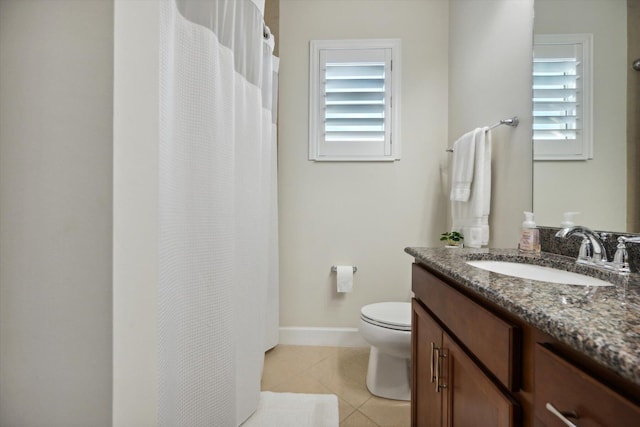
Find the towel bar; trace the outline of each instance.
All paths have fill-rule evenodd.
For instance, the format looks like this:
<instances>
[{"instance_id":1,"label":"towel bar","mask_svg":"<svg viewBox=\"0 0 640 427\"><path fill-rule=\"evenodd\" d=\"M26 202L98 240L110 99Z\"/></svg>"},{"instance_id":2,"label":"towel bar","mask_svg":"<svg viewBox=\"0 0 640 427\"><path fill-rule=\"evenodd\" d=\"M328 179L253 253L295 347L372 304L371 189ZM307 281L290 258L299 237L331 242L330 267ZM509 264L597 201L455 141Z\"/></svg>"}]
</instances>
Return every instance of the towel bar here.
<instances>
[{"instance_id":1,"label":"towel bar","mask_svg":"<svg viewBox=\"0 0 640 427\"><path fill-rule=\"evenodd\" d=\"M516 116L513 117L508 119L505 119L501 120L497 123L496 123L489 127L489 129L492 129L501 125L506 125L512 127L517 127L519 124L519 118ZM447 147L446 152L452 152L455 150L452 148L448 148Z\"/></svg>"}]
</instances>

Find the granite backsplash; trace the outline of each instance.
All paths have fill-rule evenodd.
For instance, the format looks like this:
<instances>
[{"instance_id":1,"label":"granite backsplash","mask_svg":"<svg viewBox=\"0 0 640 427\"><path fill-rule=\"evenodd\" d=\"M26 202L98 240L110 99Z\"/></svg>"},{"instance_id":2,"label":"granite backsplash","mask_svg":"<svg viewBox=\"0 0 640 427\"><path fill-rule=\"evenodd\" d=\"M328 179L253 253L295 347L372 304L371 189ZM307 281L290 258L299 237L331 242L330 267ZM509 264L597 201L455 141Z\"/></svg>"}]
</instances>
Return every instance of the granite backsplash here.
<instances>
[{"instance_id":1,"label":"granite backsplash","mask_svg":"<svg viewBox=\"0 0 640 427\"><path fill-rule=\"evenodd\" d=\"M554 236L561 228L549 227L539 227L540 235L541 251L577 258L582 240L580 236L572 236L568 238L558 238ZM640 234L603 231L599 231L599 233L607 233L607 237L604 242L606 246L609 262L613 259L617 246L617 238L622 235L627 236L640 236ZM631 272L640 272L640 244L627 243L627 249L629 256L629 261Z\"/></svg>"}]
</instances>

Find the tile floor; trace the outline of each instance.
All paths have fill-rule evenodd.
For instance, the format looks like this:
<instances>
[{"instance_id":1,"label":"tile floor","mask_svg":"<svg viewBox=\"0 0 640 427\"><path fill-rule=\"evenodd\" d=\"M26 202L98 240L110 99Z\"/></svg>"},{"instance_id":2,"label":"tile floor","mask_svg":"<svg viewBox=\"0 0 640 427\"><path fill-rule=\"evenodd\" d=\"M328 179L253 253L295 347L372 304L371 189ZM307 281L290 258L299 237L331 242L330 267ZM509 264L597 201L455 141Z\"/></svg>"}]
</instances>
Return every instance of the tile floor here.
<instances>
[{"instance_id":1,"label":"tile floor","mask_svg":"<svg viewBox=\"0 0 640 427\"><path fill-rule=\"evenodd\" d=\"M337 394L339 403L340 427L405 427L410 425L410 404L407 402L384 399L371 395L367 389L365 381L369 354L369 348L326 347L279 345L266 353L262 381L262 391Z\"/></svg>"}]
</instances>

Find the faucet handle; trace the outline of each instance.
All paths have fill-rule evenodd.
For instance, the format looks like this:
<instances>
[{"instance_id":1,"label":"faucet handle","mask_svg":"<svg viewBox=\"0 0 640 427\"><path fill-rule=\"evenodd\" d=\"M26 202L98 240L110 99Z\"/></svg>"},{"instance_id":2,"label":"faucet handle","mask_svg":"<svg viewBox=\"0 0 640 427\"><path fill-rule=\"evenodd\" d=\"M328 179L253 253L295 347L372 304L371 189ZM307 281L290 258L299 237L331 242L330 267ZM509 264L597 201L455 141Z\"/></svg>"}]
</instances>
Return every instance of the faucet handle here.
<instances>
[{"instance_id":1,"label":"faucet handle","mask_svg":"<svg viewBox=\"0 0 640 427\"><path fill-rule=\"evenodd\" d=\"M577 260L578 263L591 263L593 256L593 246L591 242L588 238L584 237L581 243Z\"/></svg>"},{"instance_id":2,"label":"faucet handle","mask_svg":"<svg viewBox=\"0 0 640 427\"><path fill-rule=\"evenodd\" d=\"M630 271L628 260L628 254L625 243L627 240L623 235L617 238L618 243L617 248L614 257L613 262L613 266L618 272L623 273L629 273Z\"/></svg>"},{"instance_id":3,"label":"faucet handle","mask_svg":"<svg viewBox=\"0 0 640 427\"><path fill-rule=\"evenodd\" d=\"M640 243L640 236L636 236L632 237L628 236L621 236L617 239L619 243Z\"/></svg>"}]
</instances>

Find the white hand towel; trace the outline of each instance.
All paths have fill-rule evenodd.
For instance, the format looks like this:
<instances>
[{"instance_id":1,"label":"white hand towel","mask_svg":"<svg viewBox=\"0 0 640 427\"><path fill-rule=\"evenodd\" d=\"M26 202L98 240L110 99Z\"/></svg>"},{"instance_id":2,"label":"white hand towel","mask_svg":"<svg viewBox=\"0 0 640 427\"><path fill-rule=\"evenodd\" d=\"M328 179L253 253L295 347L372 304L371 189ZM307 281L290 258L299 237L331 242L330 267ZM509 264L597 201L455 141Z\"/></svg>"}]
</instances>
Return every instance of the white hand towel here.
<instances>
[{"instance_id":1,"label":"white hand towel","mask_svg":"<svg viewBox=\"0 0 640 427\"><path fill-rule=\"evenodd\" d=\"M476 168L481 169L474 174L474 191L476 191L476 197L474 198L472 216L473 214L473 226L480 230L480 245L487 245L489 242L489 228L488 219L490 211L491 187L491 132L489 128L485 127L478 135L476 141Z\"/></svg>"},{"instance_id":2,"label":"white hand towel","mask_svg":"<svg viewBox=\"0 0 640 427\"><path fill-rule=\"evenodd\" d=\"M452 230L459 231L464 235L465 246L474 247L480 247L489 243L490 232L488 222L490 210L491 188L491 131L485 127L475 134L475 141L474 170L469 199L463 202L459 201L452 201Z\"/></svg>"},{"instance_id":3,"label":"white hand towel","mask_svg":"<svg viewBox=\"0 0 640 427\"><path fill-rule=\"evenodd\" d=\"M460 137L453 145L452 182L451 186L450 200L463 202L469 199L471 188L471 183L473 179L475 156L475 142L477 133L482 130L476 128Z\"/></svg>"}]
</instances>

